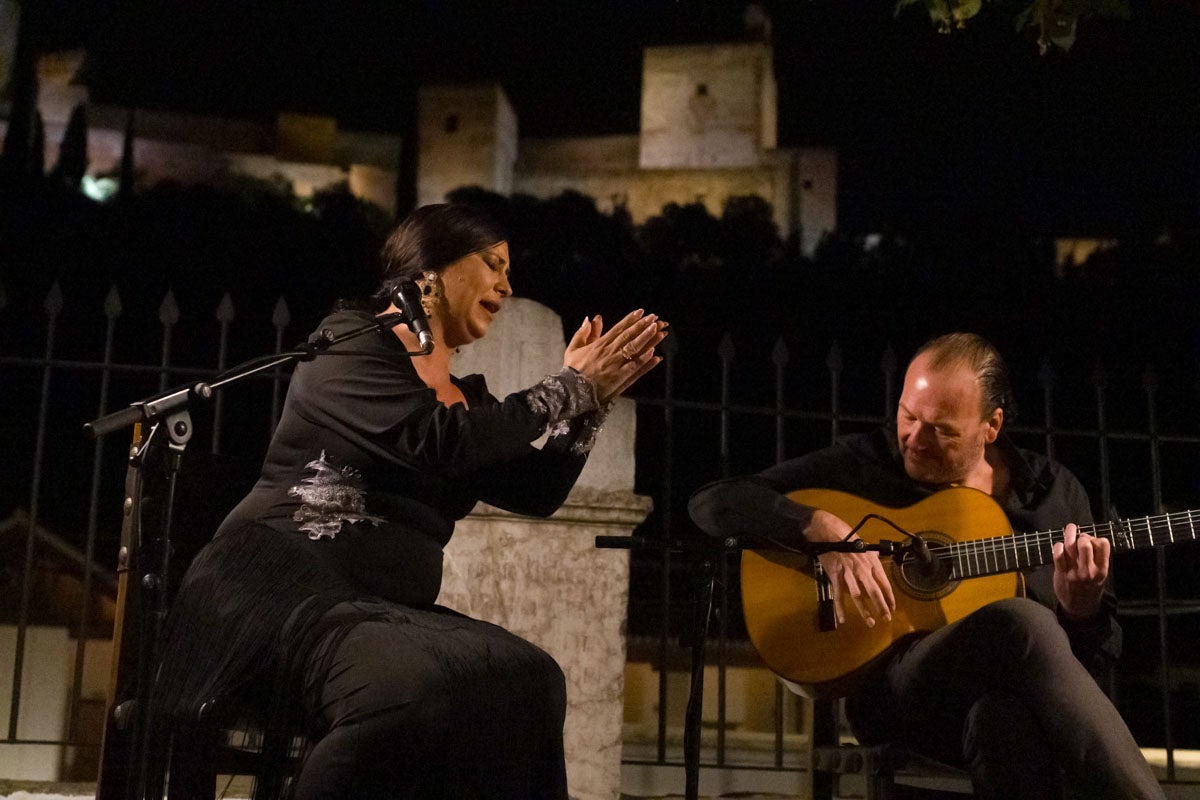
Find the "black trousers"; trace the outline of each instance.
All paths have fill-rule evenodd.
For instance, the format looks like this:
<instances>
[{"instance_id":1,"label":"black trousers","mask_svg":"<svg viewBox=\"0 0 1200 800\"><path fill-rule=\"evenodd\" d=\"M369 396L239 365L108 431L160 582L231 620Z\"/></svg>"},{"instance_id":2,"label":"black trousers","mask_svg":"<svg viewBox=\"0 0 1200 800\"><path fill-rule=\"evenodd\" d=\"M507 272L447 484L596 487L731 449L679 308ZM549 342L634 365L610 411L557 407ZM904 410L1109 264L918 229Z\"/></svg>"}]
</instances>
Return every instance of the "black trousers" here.
<instances>
[{"instance_id":1,"label":"black trousers","mask_svg":"<svg viewBox=\"0 0 1200 800\"><path fill-rule=\"evenodd\" d=\"M921 639L889 663L880 678L847 702L847 715L856 734L863 743L897 742L914 751L947 763L964 765L970 770L976 794L981 798L1041 800L1066 796L1113 800L1160 799L1165 796L1119 713L1070 649L1069 641L1052 611L1031 600L1016 598L992 604Z\"/></svg>"},{"instance_id":2,"label":"black trousers","mask_svg":"<svg viewBox=\"0 0 1200 800\"><path fill-rule=\"evenodd\" d=\"M295 799L474 798L566 800L567 793L562 734L565 714L565 681L560 668L546 652L497 626L435 607L416 609L381 602L346 602L330 613L370 617L329 640L328 652L318 652L306 677L307 713L324 732L309 755L295 784Z\"/></svg>"}]
</instances>

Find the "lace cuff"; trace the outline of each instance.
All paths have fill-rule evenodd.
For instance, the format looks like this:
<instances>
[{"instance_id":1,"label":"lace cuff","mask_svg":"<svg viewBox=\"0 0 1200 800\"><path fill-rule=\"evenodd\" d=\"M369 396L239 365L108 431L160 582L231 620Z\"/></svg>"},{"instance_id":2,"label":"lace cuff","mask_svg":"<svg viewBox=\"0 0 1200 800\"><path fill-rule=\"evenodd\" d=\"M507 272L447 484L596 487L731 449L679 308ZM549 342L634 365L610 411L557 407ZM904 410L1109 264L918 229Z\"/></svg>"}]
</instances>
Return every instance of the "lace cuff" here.
<instances>
[{"instance_id":1,"label":"lace cuff","mask_svg":"<svg viewBox=\"0 0 1200 800\"><path fill-rule=\"evenodd\" d=\"M569 449L573 455L587 455L594 446L596 440L614 404L611 400L596 410L569 421L563 420L555 424L550 431L550 439L565 436L574 436L574 441L570 442Z\"/></svg>"},{"instance_id":2,"label":"lace cuff","mask_svg":"<svg viewBox=\"0 0 1200 800\"><path fill-rule=\"evenodd\" d=\"M560 372L547 376L525 391L525 399L530 409L535 413L545 415L547 428L551 429L559 423L598 409L599 404L595 388L590 379L572 368L564 367Z\"/></svg>"}]
</instances>

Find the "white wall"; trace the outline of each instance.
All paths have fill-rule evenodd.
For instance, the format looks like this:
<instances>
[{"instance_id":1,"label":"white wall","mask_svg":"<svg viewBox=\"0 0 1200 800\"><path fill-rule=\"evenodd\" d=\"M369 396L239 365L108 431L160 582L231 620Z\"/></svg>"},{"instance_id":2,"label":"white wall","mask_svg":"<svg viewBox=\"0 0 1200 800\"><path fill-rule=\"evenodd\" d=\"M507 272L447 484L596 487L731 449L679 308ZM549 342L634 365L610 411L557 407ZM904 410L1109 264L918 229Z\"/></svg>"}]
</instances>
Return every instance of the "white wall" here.
<instances>
[{"instance_id":1,"label":"white wall","mask_svg":"<svg viewBox=\"0 0 1200 800\"><path fill-rule=\"evenodd\" d=\"M66 738L66 718L74 648L74 642L69 638L66 628L31 626L26 631L17 734L19 740L61 740ZM0 775L10 779L48 781L57 779L63 748L50 745L18 745L0 744ZM0 714L7 735L12 709L11 688L14 682L17 629L12 625L0 626L0 686L6 690L0 700Z\"/></svg>"}]
</instances>

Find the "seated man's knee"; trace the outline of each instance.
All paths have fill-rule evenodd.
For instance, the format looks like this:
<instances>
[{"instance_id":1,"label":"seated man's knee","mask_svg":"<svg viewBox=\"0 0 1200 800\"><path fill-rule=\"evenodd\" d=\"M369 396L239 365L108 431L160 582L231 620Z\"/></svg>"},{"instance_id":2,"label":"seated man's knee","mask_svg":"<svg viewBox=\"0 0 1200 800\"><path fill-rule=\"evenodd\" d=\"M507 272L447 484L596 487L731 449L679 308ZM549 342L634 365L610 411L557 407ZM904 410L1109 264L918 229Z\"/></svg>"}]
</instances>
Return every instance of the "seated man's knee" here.
<instances>
[{"instance_id":1,"label":"seated man's knee","mask_svg":"<svg viewBox=\"0 0 1200 800\"><path fill-rule=\"evenodd\" d=\"M999 641L1013 641L1031 644L1043 644L1056 648L1069 646L1065 632L1060 625L1054 612L1042 604L1026 598L1015 597L993 602L976 613L990 628Z\"/></svg>"},{"instance_id":2,"label":"seated man's knee","mask_svg":"<svg viewBox=\"0 0 1200 800\"><path fill-rule=\"evenodd\" d=\"M1082 669L1072 652L1070 641L1053 611L1037 602L1023 598L1011 598L989 604L975 614L981 640L989 642L989 651L994 654L993 663L999 675L1004 676L1007 686L1020 687L1030 681L1056 680L1075 669Z\"/></svg>"}]
</instances>

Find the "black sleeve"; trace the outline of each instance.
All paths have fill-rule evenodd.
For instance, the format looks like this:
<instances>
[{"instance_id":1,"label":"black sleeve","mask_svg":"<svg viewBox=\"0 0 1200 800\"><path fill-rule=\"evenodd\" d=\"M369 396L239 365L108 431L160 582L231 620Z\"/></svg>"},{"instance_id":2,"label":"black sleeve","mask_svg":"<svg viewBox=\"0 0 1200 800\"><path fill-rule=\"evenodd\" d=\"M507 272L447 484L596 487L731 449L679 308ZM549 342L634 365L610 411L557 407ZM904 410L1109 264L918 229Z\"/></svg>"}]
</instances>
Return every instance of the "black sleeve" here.
<instances>
[{"instance_id":1,"label":"black sleeve","mask_svg":"<svg viewBox=\"0 0 1200 800\"><path fill-rule=\"evenodd\" d=\"M1058 618L1067 635L1076 658L1085 666L1101 686L1107 687L1112 676L1114 667L1122 649L1123 633L1116 617L1117 604L1115 596L1109 589L1104 595L1100 612L1093 619L1080 621L1067 618L1059 611Z\"/></svg>"},{"instance_id":2,"label":"black sleeve","mask_svg":"<svg viewBox=\"0 0 1200 800\"><path fill-rule=\"evenodd\" d=\"M756 537L769 536L772 543L790 544L803 539L803 532L811 521L813 509L791 500L786 494L799 489L813 488L836 489L860 494L867 468L843 440L828 447L773 465L753 476L727 479L709 484L696 491L689 501L689 514L698 527L713 536L737 536L751 543ZM856 446L863 447L872 439L862 437L853 440Z\"/></svg>"},{"instance_id":3,"label":"black sleeve","mask_svg":"<svg viewBox=\"0 0 1200 800\"><path fill-rule=\"evenodd\" d=\"M470 476L525 455L560 409L546 407L542 384L509 395L503 401L446 407L419 378L409 361L369 357L321 358L298 375L292 389L293 410L316 425L333 430L356 445L385 460L454 477Z\"/></svg>"},{"instance_id":4,"label":"black sleeve","mask_svg":"<svg viewBox=\"0 0 1200 800\"><path fill-rule=\"evenodd\" d=\"M500 467L483 471L477 477L476 483L480 500L512 512L530 516L544 517L553 514L565 501L586 462L586 455L576 455L568 451L549 451L530 447L526 454L508 461Z\"/></svg>"},{"instance_id":5,"label":"black sleeve","mask_svg":"<svg viewBox=\"0 0 1200 800\"><path fill-rule=\"evenodd\" d=\"M567 498L586 462L588 453L604 412L599 410L580 415L557 426L541 448L527 447L526 452L504 463L501 467L486 469L472 477L482 501L515 513L542 517L552 515ZM481 381L478 387L480 396L479 403L497 403L497 399L486 393Z\"/></svg>"},{"instance_id":6,"label":"black sleeve","mask_svg":"<svg viewBox=\"0 0 1200 800\"><path fill-rule=\"evenodd\" d=\"M690 517L703 532L716 537L739 537L750 543L765 536L780 541L803 539L803 532L812 519L813 509L796 503L780 492L772 482L759 476L752 476L718 481L700 488L689 498L688 509Z\"/></svg>"}]
</instances>

